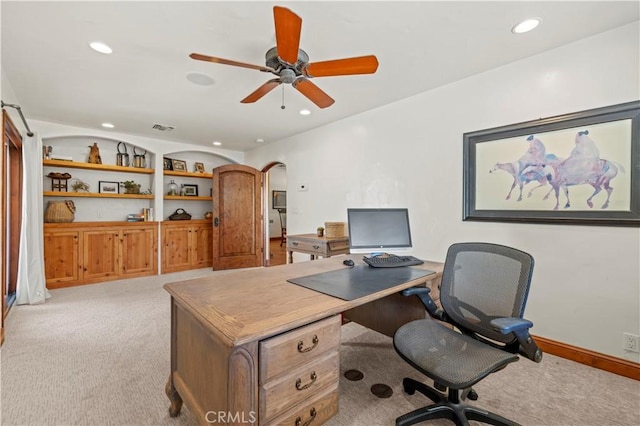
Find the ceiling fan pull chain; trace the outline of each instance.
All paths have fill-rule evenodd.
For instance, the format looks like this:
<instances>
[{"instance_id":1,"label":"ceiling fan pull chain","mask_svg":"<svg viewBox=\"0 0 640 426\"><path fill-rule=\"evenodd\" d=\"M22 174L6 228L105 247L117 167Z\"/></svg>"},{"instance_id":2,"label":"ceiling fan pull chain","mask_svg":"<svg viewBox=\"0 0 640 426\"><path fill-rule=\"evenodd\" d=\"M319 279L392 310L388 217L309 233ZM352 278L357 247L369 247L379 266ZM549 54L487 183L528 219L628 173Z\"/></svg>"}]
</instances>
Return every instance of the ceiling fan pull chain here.
<instances>
[{"instance_id":1,"label":"ceiling fan pull chain","mask_svg":"<svg viewBox=\"0 0 640 426\"><path fill-rule=\"evenodd\" d=\"M284 95L285 87L286 86L282 85L282 103L281 108L283 111L286 107L285 104Z\"/></svg>"}]
</instances>

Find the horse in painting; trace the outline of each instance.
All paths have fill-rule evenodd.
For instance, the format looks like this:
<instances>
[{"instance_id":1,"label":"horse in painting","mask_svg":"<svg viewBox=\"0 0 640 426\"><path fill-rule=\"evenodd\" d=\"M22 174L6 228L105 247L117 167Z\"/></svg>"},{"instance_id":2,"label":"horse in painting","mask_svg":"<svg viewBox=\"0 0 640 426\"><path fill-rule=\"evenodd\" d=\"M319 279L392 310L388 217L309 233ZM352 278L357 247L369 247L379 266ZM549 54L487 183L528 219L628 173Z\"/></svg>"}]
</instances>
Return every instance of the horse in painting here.
<instances>
[{"instance_id":1,"label":"horse in painting","mask_svg":"<svg viewBox=\"0 0 640 426\"><path fill-rule=\"evenodd\" d=\"M567 199L564 209L571 206L568 187L576 185L589 184L594 188L594 193L585 201L590 208L594 207L592 199L604 189L608 195L601 209L608 208L613 188L610 184L620 171L624 173L624 169L621 165L605 159L601 159L597 148L593 140L588 137L589 131L585 130L577 133L575 140L575 146L568 158L563 161L546 165L543 172L548 176L548 180L555 193L556 199L554 210L559 209L559 193L561 188Z\"/></svg>"}]
</instances>

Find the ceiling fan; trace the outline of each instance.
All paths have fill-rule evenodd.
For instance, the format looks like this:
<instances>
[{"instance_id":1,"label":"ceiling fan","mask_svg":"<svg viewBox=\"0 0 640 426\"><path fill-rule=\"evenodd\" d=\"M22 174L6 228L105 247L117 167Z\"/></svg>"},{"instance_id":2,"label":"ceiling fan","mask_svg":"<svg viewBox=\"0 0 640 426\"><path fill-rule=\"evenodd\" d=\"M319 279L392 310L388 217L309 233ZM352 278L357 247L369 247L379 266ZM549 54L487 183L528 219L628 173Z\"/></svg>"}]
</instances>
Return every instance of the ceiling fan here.
<instances>
[{"instance_id":1,"label":"ceiling fan","mask_svg":"<svg viewBox=\"0 0 640 426\"><path fill-rule=\"evenodd\" d=\"M254 69L264 72L269 72L279 77L269 80L241 101L243 103L253 103L281 84L290 84L320 108L326 108L336 102L309 79L319 77L375 73L378 66L377 58L373 55L309 63L309 58L306 52L299 47L302 19L290 10L279 6L274 6L274 16L276 36L276 46L266 51L266 66L254 65L195 53L189 54L192 59Z\"/></svg>"}]
</instances>

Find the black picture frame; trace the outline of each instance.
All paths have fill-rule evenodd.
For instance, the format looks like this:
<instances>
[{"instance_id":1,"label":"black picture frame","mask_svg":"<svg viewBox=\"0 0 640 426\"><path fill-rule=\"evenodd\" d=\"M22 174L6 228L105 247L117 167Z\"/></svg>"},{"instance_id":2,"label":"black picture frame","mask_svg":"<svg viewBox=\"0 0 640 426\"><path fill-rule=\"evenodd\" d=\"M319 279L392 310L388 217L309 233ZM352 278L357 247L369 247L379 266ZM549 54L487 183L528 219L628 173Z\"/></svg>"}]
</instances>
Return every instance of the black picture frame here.
<instances>
[{"instance_id":1,"label":"black picture frame","mask_svg":"<svg viewBox=\"0 0 640 426\"><path fill-rule=\"evenodd\" d=\"M280 210L281 209L286 209L286 191L277 190L273 190L272 193L272 209Z\"/></svg>"},{"instance_id":2,"label":"black picture frame","mask_svg":"<svg viewBox=\"0 0 640 426\"><path fill-rule=\"evenodd\" d=\"M192 184L183 184L184 191L184 195L187 196L198 196L198 185Z\"/></svg>"},{"instance_id":3,"label":"black picture frame","mask_svg":"<svg viewBox=\"0 0 640 426\"><path fill-rule=\"evenodd\" d=\"M99 181L98 192L104 194L119 194L120 190L120 182L104 181Z\"/></svg>"},{"instance_id":4,"label":"black picture frame","mask_svg":"<svg viewBox=\"0 0 640 426\"><path fill-rule=\"evenodd\" d=\"M166 170L173 170L173 166L172 164L173 160L170 158L163 157L163 169Z\"/></svg>"},{"instance_id":5,"label":"black picture frame","mask_svg":"<svg viewBox=\"0 0 640 426\"><path fill-rule=\"evenodd\" d=\"M463 221L476 221L615 226L640 226L640 100L626 103L567 114L463 134Z\"/></svg>"}]
</instances>

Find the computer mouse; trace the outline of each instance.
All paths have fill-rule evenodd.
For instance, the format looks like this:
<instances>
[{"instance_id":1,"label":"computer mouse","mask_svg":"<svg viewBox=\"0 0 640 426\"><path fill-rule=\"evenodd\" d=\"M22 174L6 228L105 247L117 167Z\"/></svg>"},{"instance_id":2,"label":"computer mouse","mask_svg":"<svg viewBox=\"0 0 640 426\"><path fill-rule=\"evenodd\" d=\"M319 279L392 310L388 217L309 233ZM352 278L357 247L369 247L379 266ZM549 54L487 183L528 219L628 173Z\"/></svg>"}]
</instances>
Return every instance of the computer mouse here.
<instances>
[{"instance_id":1,"label":"computer mouse","mask_svg":"<svg viewBox=\"0 0 640 426\"><path fill-rule=\"evenodd\" d=\"M355 262L354 261L350 259L347 259L343 261L343 264L347 266L353 267L355 264Z\"/></svg>"}]
</instances>

